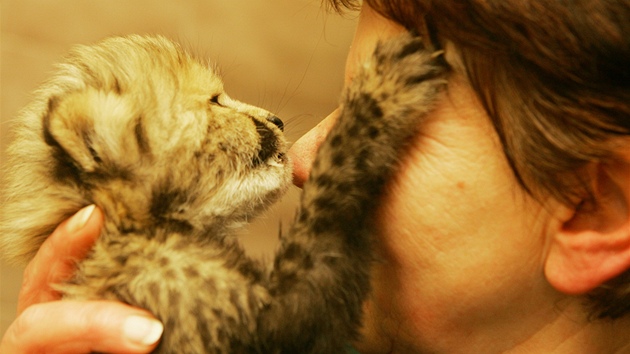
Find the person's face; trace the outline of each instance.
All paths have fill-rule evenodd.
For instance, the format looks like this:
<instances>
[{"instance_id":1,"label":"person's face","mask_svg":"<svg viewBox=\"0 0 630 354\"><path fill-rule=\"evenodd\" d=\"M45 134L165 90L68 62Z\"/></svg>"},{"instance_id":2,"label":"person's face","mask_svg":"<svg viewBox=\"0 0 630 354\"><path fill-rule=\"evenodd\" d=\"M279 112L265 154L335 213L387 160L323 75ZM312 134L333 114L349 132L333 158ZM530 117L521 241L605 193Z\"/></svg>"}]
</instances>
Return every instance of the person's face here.
<instances>
[{"instance_id":1,"label":"person's face","mask_svg":"<svg viewBox=\"0 0 630 354\"><path fill-rule=\"evenodd\" d=\"M527 195L518 184L502 152L501 146L488 118L465 80L455 73L449 82L449 88L403 161L402 167L388 189L378 213L378 249L380 258L375 267L372 298L366 306L364 339L355 346L366 353L428 351L435 352L464 346L470 352L479 352L474 347L499 349L506 344L493 336L493 329L515 326L529 327L547 322L554 312L545 307L543 299L556 296L543 276L543 261L547 247L547 233L560 223ZM354 72L364 58L370 54L377 40L393 36L403 31L401 27L377 15L369 7L364 7L346 65L346 82L351 81ZM315 150L336 118L334 112L292 146L291 154L295 165L295 183L300 186L307 177ZM532 334L522 330L523 339ZM464 345L461 338L468 338L469 342Z\"/></svg>"}]
</instances>

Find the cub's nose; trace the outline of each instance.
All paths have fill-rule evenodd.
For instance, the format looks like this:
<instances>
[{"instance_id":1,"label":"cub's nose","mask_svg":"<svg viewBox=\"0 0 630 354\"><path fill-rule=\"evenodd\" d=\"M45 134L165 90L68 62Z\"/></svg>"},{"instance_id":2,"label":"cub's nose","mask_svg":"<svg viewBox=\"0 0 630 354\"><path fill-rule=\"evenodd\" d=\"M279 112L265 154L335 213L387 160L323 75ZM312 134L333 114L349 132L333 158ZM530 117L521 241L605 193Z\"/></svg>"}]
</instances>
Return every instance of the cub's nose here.
<instances>
[{"instance_id":1,"label":"cub's nose","mask_svg":"<svg viewBox=\"0 0 630 354\"><path fill-rule=\"evenodd\" d=\"M267 120L275 125L282 131L284 131L284 125L283 121L279 118L277 116L273 115L274 116L267 117Z\"/></svg>"}]
</instances>

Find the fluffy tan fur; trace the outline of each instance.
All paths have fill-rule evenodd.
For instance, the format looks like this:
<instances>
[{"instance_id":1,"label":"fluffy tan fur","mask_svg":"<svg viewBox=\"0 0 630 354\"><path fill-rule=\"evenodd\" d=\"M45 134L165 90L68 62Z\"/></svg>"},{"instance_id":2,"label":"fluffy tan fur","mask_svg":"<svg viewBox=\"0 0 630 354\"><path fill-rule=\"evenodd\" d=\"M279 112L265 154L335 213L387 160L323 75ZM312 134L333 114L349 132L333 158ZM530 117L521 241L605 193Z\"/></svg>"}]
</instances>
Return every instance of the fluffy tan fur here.
<instances>
[{"instance_id":1,"label":"fluffy tan fur","mask_svg":"<svg viewBox=\"0 0 630 354\"><path fill-rule=\"evenodd\" d=\"M59 223L86 205L94 203L105 209L106 215L125 227L140 228L154 222L150 202L156 185L175 183L180 190L193 189L181 210L173 210L165 217L184 220L199 229L219 218L237 222L256 209L275 200L290 184L290 166L284 154L286 143L279 129L267 119L274 116L262 109L231 99L224 91L222 82L216 71L196 60L166 38L133 36L126 38L111 38L97 45L79 47L73 51L54 77L36 92L34 101L19 114L14 128L15 136L7 154L0 220L0 250L11 260L26 260L33 256L43 241ZM88 195L65 175L66 181L55 181L50 178L59 172L53 164L55 152L43 137L46 120L51 136L71 158L86 178L99 177L99 173L126 173L130 178L116 178L96 183ZM252 170L251 163L260 148L260 137L252 118L261 122L275 133L276 150L269 160Z\"/></svg>"},{"instance_id":2,"label":"fluffy tan fur","mask_svg":"<svg viewBox=\"0 0 630 354\"><path fill-rule=\"evenodd\" d=\"M0 249L8 258L28 260L57 225L85 205L96 204L105 212L105 226L89 255L79 262L75 276L57 287L66 299L113 299L147 309L164 323L165 330L157 353L342 353L348 341L358 336L363 302L369 294L370 265L373 260L370 217L407 141L415 133L444 84L445 63L427 50L419 39L407 36L380 46L343 95L340 118L321 147L304 190L296 218L288 234L283 236L272 265L265 266L247 256L229 234L234 225L243 223L277 199L292 181L281 120L264 110L230 99L213 69L202 64L165 38L132 36L112 39L76 49L19 117L5 170L0 215Z\"/></svg>"}]
</instances>

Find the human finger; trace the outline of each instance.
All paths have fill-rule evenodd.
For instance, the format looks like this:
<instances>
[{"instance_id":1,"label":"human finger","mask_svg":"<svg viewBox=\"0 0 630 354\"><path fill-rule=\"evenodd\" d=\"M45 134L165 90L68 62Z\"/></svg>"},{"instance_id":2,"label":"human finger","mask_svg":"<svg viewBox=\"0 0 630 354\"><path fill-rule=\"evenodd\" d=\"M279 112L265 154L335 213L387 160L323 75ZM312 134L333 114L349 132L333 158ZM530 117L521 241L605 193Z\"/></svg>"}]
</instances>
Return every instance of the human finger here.
<instances>
[{"instance_id":1,"label":"human finger","mask_svg":"<svg viewBox=\"0 0 630 354\"><path fill-rule=\"evenodd\" d=\"M152 351L156 346L163 331L162 324L143 311L121 303L105 301L82 302L74 301L57 301L30 306L11 324L0 343L0 352L17 354L28 353L82 353L97 352L120 353L147 353Z\"/></svg>"},{"instance_id":2,"label":"human finger","mask_svg":"<svg viewBox=\"0 0 630 354\"><path fill-rule=\"evenodd\" d=\"M69 219L60 224L41 246L38 252L25 269L22 285L18 301L18 314L33 304L60 299L60 294L50 286L62 282L72 276L77 261L85 257L98 237L103 223L103 216L101 211L92 204L82 209Z\"/></svg>"}]
</instances>

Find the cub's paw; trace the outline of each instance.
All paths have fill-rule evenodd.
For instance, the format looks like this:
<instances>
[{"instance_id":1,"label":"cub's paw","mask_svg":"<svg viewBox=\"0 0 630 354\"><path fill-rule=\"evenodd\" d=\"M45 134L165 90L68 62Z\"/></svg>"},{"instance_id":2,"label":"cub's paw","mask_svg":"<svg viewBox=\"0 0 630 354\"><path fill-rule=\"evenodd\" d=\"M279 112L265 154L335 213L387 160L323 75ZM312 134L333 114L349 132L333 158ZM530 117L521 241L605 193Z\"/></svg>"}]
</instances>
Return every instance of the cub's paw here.
<instances>
[{"instance_id":1,"label":"cub's paw","mask_svg":"<svg viewBox=\"0 0 630 354\"><path fill-rule=\"evenodd\" d=\"M311 171L311 179L322 188L337 188L338 200L349 200L346 204L361 205L375 199L399 162L399 156L405 145L421 126L422 121L433 107L439 92L445 87L448 66L440 54L427 50L420 38L406 34L391 40L378 44L373 55L360 69L344 93L341 103L341 112L336 125L332 128L320 149ZM344 183L332 183L333 179Z\"/></svg>"},{"instance_id":2,"label":"cub's paw","mask_svg":"<svg viewBox=\"0 0 630 354\"><path fill-rule=\"evenodd\" d=\"M342 102L343 109L338 124L329 135L331 146L345 137L344 150L358 153L354 160L362 173L382 174L395 162L400 149L420 127L423 119L433 107L439 92L445 87L448 66L441 53L428 50L420 38L407 34L379 43L370 59L363 65L345 92ZM382 167L367 171L366 166Z\"/></svg>"},{"instance_id":3,"label":"cub's paw","mask_svg":"<svg viewBox=\"0 0 630 354\"><path fill-rule=\"evenodd\" d=\"M358 77L355 78L356 86L351 95L369 95L374 101L379 103L380 109L393 119L408 119L410 114L416 117L431 110L437 94L445 87L448 65L444 59L441 51L435 52L427 49L422 39L410 34L405 34L387 41L381 42L377 45L371 59L365 63Z\"/></svg>"}]
</instances>

